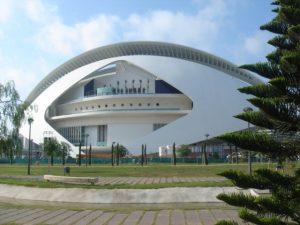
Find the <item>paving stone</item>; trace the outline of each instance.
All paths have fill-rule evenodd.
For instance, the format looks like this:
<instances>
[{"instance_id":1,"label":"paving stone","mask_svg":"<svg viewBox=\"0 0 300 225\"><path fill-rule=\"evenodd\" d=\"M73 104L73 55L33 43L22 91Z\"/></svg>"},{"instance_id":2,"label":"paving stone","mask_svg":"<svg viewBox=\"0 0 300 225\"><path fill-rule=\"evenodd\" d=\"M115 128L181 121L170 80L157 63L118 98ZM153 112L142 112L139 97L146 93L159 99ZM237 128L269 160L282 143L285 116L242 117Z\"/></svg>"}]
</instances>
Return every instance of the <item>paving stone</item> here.
<instances>
[{"instance_id":1,"label":"paving stone","mask_svg":"<svg viewBox=\"0 0 300 225\"><path fill-rule=\"evenodd\" d=\"M10 209L1 208L0 213L0 215L5 214L7 211L8 210Z\"/></svg>"},{"instance_id":2,"label":"paving stone","mask_svg":"<svg viewBox=\"0 0 300 225\"><path fill-rule=\"evenodd\" d=\"M173 182L177 183L180 182L179 178L177 177L173 177Z\"/></svg>"},{"instance_id":3,"label":"paving stone","mask_svg":"<svg viewBox=\"0 0 300 225\"><path fill-rule=\"evenodd\" d=\"M102 225L106 223L109 219L111 219L114 214L112 213L104 213L94 221L90 224L93 225Z\"/></svg>"},{"instance_id":4,"label":"paving stone","mask_svg":"<svg viewBox=\"0 0 300 225\"><path fill-rule=\"evenodd\" d=\"M94 220L98 217L104 212L101 211L95 211L91 213L85 217L75 223L75 225L84 225L88 224Z\"/></svg>"},{"instance_id":5,"label":"paving stone","mask_svg":"<svg viewBox=\"0 0 300 225\"><path fill-rule=\"evenodd\" d=\"M92 212L90 211L92 210L86 210L84 211L78 212L72 215L68 218L61 221L59 224L62 225L72 224L77 221L83 218Z\"/></svg>"},{"instance_id":6,"label":"paving stone","mask_svg":"<svg viewBox=\"0 0 300 225\"><path fill-rule=\"evenodd\" d=\"M119 184L124 183L124 179L120 177L116 177L118 178L115 178L113 182L109 183L112 184Z\"/></svg>"},{"instance_id":7,"label":"paving stone","mask_svg":"<svg viewBox=\"0 0 300 225\"><path fill-rule=\"evenodd\" d=\"M28 210L22 213L19 213L13 216L9 217L5 219L2 219L0 222L0 224L3 224L15 221L16 220L17 220L30 215L34 213L43 210L41 209L28 209Z\"/></svg>"},{"instance_id":8,"label":"paving stone","mask_svg":"<svg viewBox=\"0 0 300 225\"><path fill-rule=\"evenodd\" d=\"M154 179L153 177L149 177L146 182L146 184L152 184Z\"/></svg>"},{"instance_id":9,"label":"paving stone","mask_svg":"<svg viewBox=\"0 0 300 225\"><path fill-rule=\"evenodd\" d=\"M183 177L178 177L179 182L186 182L186 179Z\"/></svg>"},{"instance_id":10,"label":"paving stone","mask_svg":"<svg viewBox=\"0 0 300 225\"><path fill-rule=\"evenodd\" d=\"M154 178L153 183L155 184L160 183L160 178Z\"/></svg>"},{"instance_id":11,"label":"paving stone","mask_svg":"<svg viewBox=\"0 0 300 225\"><path fill-rule=\"evenodd\" d=\"M170 217L171 223L171 225L183 225L185 224L185 220L183 211L181 210L173 210L171 214L171 219Z\"/></svg>"},{"instance_id":12,"label":"paving stone","mask_svg":"<svg viewBox=\"0 0 300 225\"><path fill-rule=\"evenodd\" d=\"M198 225L202 224L198 213L196 210L187 210L189 211L185 211L186 223L188 225Z\"/></svg>"},{"instance_id":13,"label":"paving stone","mask_svg":"<svg viewBox=\"0 0 300 225\"><path fill-rule=\"evenodd\" d=\"M124 220L128 215L126 214L115 214L112 218L107 224L108 225L118 225L122 224L122 223Z\"/></svg>"},{"instance_id":14,"label":"paving stone","mask_svg":"<svg viewBox=\"0 0 300 225\"><path fill-rule=\"evenodd\" d=\"M143 214L143 212L141 211L135 211L131 213L126 219L123 223L123 225L133 225L137 224L137 223L140 219Z\"/></svg>"},{"instance_id":15,"label":"paving stone","mask_svg":"<svg viewBox=\"0 0 300 225\"><path fill-rule=\"evenodd\" d=\"M136 180L131 184L133 185L141 183L140 182L143 178L136 178Z\"/></svg>"},{"instance_id":16,"label":"paving stone","mask_svg":"<svg viewBox=\"0 0 300 225\"><path fill-rule=\"evenodd\" d=\"M128 178L127 178L125 182L125 183L129 184L133 184L136 180L136 178L132 177Z\"/></svg>"},{"instance_id":17,"label":"paving stone","mask_svg":"<svg viewBox=\"0 0 300 225\"><path fill-rule=\"evenodd\" d=\"M202 223L206 225L214 225L216 222L215 218L213 216L209 210L200 210L199 213Z\"/></svg>"},{"instance_id":18,"label":"paving stone","mask_svg":"<svg viewBox=\"0 0 300 225\"><path fill-rule=\"evenodd\" d=\"M149 178L143 178L141 179L139 184L143 184L147 183L147 182Z\"/></svg>"},{"instance_id":19,"label":"paving stone","mask_svg":"<svg viewBox=\"0 0 300 225\"><path fill-rule=\"evenodd\" d=\"M110 178L108 178L106 182L106 184L112 184L118 180L120 178L112 177Z\"/></svg>"},{"instance_id":20,"label":"paving stone","mask_svg":"<svg viewBox=\"0 0 300 225\"><path fill-rule=\"evenodd\" d=\"M151 211L147 212L145 212L142 218L139 223L139 225L152 225L154 221L156 213Z\"/></svg>"},{"instance_id":21,"label":"paving stone","mask_svg":"<svg viewBox=\"0 0 300 225\"><path fill-rule=\"evenodd\" d=\"M95 184L99 185L102 185L105 180L105 178L103 177L98 177L98 182Z\"/></svg>"},{"instance_id":22,"label":"paving stone","mask_svg":"<svg viewBox=\"0 0 300 225\"><path fill-rule=\"evenodd\" d=\"M27 209L14 209L10 211L9 212L4 214L0 216L0 221L1 221L7 218L12 217L18 214L18 213L22 213L27 211Z\"/></svg>"},{"instance_id":23,"label":"paving stone","mask_svg":"<svg viewBox=\"0 0 300 225\"><path fill-rule=\"evenodd\" d=\"M3 211L2 212L0 215L1 216L8 214L18 209L7 209Z\"/></svg>"},{"instance_id":24,"label":"paving stone","mask_svg":"<svg viewBox=\"0 0 300 225\"><path fill-rule=\"evenodd\" d=\"M48 224L57 224L61 221L77 213L77 211L67 211L63 213L43 223Z\"/></svg>"},{"instance_id":25,"label":"paving stone","mask_svg":"<svg viewBox=\"0 0 300 225\"><path fill-rule=\"evenodd\" d=\"M13 222L15 223L19 224L17 223L25 224L31 221L36 219L37 218L49 213L49 211L47 210L43 210L36 212L30 215L19 219Z\"/></svg>"},{"instance_id":26,"label":"paving stone","mask_svg":"<svg viewBox=\"0 0 300 225\"><path fill-rule=\"evenodd\" d=\"M186 178L186 182L194 182L193 179L194 178L188 177Z\"/></svg>"},{"instance_id":27,"label":"paving stone","mask_svg":"<svg viewBox=\"0 0 300 225\"><path fill-rule=\"evenodd\" d=\"M160 179L160 183L166 183L166 178L165 177L161 177Z\"/></svg>"},{"instance_id":28,"label":"paving stone","mask_svg":"<svg viewBox=\"0 0 300 225\"><path fill-rule=\"evenodd\" d=\"M173 183L173 178L172 177L168 177L167 179L166 177L166 182L169 183Z\"/></svg>"},{"instance_id":29,"label":"paving stone","mask_svg":"<svg viewBox=\"0 0 300 225\"><path fill-rule=\"evenodd\" d=\"M211 212L217 221L222 220L228 220L230 219L223 210L219 209L212 209Z\"/></svg>"},{"instance_id":30,"label":"paving stone","mask_svg":"<svg viewBox=\"0 0 300 225\"><path fill-rule=\"evenodd\" d=\"M169 210L161 210L157 215L156 220L154 224L157 225L168 225L169 223Z\"/></svg>"},{"instance_id":31,"label":"paving stone","mask_svg":"<svg viewBox=\"0 0 300 225\"><path fill-rule=\"evenodd\" d=\"M25 224L28 225L32 225L42 223L42 222L54 217L63 213L67 210L64 209L59 209L61 210L58 210L50 212L47 214L43 216L37 218Z\"/></svg>"}]
</instances>

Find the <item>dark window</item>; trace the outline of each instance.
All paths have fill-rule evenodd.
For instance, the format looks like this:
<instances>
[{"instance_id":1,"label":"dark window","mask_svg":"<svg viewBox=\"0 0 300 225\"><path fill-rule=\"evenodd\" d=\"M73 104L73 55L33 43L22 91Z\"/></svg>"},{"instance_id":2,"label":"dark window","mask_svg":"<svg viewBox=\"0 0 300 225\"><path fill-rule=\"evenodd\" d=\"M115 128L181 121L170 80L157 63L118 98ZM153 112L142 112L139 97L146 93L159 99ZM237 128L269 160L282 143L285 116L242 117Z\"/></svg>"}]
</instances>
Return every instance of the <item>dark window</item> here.
<instances>
[{"instance_id":1,"label":"dark window","mask_svg":"<svg viewBox=\"0 0 300 225\"><path fill-rule=\"evenodd\" d=\"M98 108L101 108L100 104L99 106L98 104Z\"/></svg>"},{"instance_id":2,"label":"dark window","mask_svg":"<svg viewBox=\"0 0 300 225\"><path fill-rule=\"evenodd\" d=\"M108 106L106 103L105 107L107 108Z\"/></svg>"},{"instance_id":3,"label":"dark window","mask_svg":"<svg viewBox=\"0 0 300 225\"><path fill-rule=\"evenodd\" d=\"M84 86L84 94L85 98L86 96L90 96L94 94L94 79L93 79Z\"/></svg>"},{"instance_id":4,"label":"dark window","mask_svg":"<svg viewBox=\"0 0 300 225\"><path fill-rule=\"evenodd\" d=\"M103 143L107 141L107 125L99 125L98 128L98 138L97 138L98 140L97 141L102 143L100 144L105 144Z\"/></svg>"},{"instance_id":5,"label":"dark window","mask_svg":"<svg viewBox=\"0 0 300 225\"><path fill-rule=\"evenodd\" d=\"M142 106L141 102L140 104L139 102L139 106Z\"/></svg>"},{"instance_id":6,"label":"dark window","mask_svg":"<svg viewBox=\"0 0 300 225\"><path fill-rule=\"evenodd\" d=\"M133 105L131 102L130 104L131 108Z\"/></svg>"},{"instance_id":7,"label":"dark window","mask_svg":"<svg viewBox=\"0 0 300 225\"><path fill-rule=\"evenodd\" d=\"M151 106L151 103L147 103L148 106Z\"/></svg>"},{"instance_id":8,"label":"dark window","mask_svg":"<svg viewBox=\"0 0 300 225\"><path fill-rule=\"evenodd\" d=\"M117 104L113 104L113 107L117 106L115 105Z\"/></svg>"},{"instance_id":9,"label":"dark window","mask_svg":"<svg viewBox=\"0 0 300 225\"><path fill-rule=\"evenodd\" d=\"M156 102L156 106L159 106L161 104L157 103Z\"/></svg>"},{"instance_id":10,"label":"dark window","mask_svg":"<svg viewBox=\"0 0 300 225\"><path fill-rule=\"evenodd\" d=\"M122 102L121 106L124 107L124 104Z\"/></svg>"},{"instance_id":11,"label":"dark window","mask_svg":"<svg viewBox=\"0 0 300 225\"><path fill-rule=\"evenodd\" d=\"M162 80L155 80L155 93L160 93L167 94L165 93L181 94L181 92L177 89L166 82Z\"/></svg>"}]
</instances>

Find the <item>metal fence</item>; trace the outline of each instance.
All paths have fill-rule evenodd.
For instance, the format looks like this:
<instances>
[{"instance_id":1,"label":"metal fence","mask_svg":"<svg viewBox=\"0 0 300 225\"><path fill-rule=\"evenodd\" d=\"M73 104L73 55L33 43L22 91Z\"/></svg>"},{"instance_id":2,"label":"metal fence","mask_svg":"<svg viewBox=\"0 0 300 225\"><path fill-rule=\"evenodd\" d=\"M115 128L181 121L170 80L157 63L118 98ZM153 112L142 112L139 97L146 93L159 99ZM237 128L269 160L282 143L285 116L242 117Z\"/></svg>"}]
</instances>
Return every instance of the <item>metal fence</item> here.
<instances>
[{"instance_id":1,"label":"metal fence","mask_svg":"<svg viewBox=\"0 0 300 225\"><path fill-rule=\"evenodd\" d=\"M173 159L168 157L154 157L156 158L150 157L152 158L147 158L147 163L150 164L171 164L173 163ZM176 163L179 164L202 164L202 159L200 158L176 158ZM119 161L120 164L141 164L141 158L120 158ZM91 161L92 164L100 164L111 164L111 159L109 158L92 158ZM49 164L50 162L50 158L46 158L42 159L32 159L32 164L34 165L45 164ZM221 158L217 159L213 158L208 158L208 163L229 163L229 160L226 158ZM17 159L19 158L11 160L13 164L26 164L28 163L28 159ZM65 160L66 164L74 164L78 163L76 159L72 158L69 158ZM5 158L1 158L0 160L0 164L9 164L11 163L10 159ZM267 162L268 159L261 159L253 158L253 162ZM54 164L62 164L62 159L54 159ZM83 158L81 160L81 164L86 164L86 160L87 159ZM246 162L246 160L241 160L240 158L239 162ZM144 158L144 164L146 160ZM88 159L87 162L88 164ZM115 162L116 164L116 159Z\"/></svg>"}]
</instances>

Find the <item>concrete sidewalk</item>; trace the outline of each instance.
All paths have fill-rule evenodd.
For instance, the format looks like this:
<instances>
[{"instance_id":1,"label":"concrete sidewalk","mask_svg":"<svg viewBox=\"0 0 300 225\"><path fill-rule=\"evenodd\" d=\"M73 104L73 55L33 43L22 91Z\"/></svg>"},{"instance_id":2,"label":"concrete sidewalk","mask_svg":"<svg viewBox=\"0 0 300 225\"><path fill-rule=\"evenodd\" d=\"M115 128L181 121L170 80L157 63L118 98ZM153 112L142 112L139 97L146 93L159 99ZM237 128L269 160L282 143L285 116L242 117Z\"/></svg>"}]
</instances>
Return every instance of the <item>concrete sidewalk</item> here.
<instances>
[{"instance_id":1,"label":"concrete sidewalk","mask_svg":"<svg viewBox=\"0 0 300 225\"><path fill-rule=\"evenodd\" d=\"M18 199L36 200L43 201L66 202L99 203L182 203L197 202L195 203L204 202L219 202L219 200L215 197L220 193L238 192L234 187L178 187L170 188L148 189L99 189L77 188L40 188L19 186L0 184L0 197L4 197Z\"/></svg>"},{"instance_id":2,"label":"concrete sidewalk","mask_svg":"<svg viewBox=\"0 0 300 225\"><path fill-rule=\"evenodd\" d=\"M36 224L51 225L57 224L62 225L66 225L70 224L77 225L131 225L193 225L213 225L218 221L223 219L228 220L234 220L242 225L245 224L238 216L237 211L230 209L216 209L186 210L179 209L169 210L147 211L138 210L127 213L122 212L95 210L87 210L77 211L64 209L54 210L48 210L41 208L32 209L0 208L0 224L21 224L32 225Z\"/></svg>"}]
</instances>

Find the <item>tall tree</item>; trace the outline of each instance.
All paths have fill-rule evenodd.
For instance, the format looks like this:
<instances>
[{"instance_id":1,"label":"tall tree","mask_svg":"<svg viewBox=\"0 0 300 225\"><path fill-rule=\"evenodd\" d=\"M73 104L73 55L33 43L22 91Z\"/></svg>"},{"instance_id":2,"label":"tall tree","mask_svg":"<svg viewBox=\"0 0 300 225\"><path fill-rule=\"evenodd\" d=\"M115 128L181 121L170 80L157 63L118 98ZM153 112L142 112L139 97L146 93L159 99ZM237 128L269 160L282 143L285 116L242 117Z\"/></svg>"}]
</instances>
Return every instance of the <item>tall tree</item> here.
<instances>
[{"instance_id":1,"label":"tall tree","mask_svg":"<svg viewBox=\"0 0 300 225\"><path fill-rule=\"evenodd\" d=\"M19 130L21 123L25 116L25 113L24 113L28 106L28 104L20 101L19 95L16 89L13 81L10 81L5 84L0 84L0 141L7 144L2 146L4 153L9 150L10 154L5 155L10 157L11 161L14 154L15 154L21 150L21 144L19 140ZM8 148L10 149L5 149L3 148Z\"/></svg>"},{"instance_id":2,"label":"tall tree","mask_svg":"<svg viewBox=\"0 0 300 225\"><path fill-rule=\"evenodd\" d=\"M55 139L57 138L49 138L44 144L44 154L50 157L50 162L52 167L53 166L54 158L55 156L59 156L61 153L61 148L60 143Z\"/></svg>"},{"instance_id":3,"label":"tall tree","mask_svg":"<svg viewBox=\"0 0 300 225\"><path fill-rule=\"evenodd\" d=\"M274 46L275 50L267 56L267 62L241 66L243 68L249 70L262 76L269 79L269 83L241 88L240 92L253 95L249 102L258 108L258 111L249 112L245 112L236 116L236 117L262 128L258 131L248 131L226 134L219 137L243 149L268 155L270 158L277 159L279 163L286 159L295 160L300 154L300 139L299 135L300 127L300 0L278 0L272 3L276 8L272 11L277 14L272 21L262 26L260 29L270 31L276 35L268 43ZM269 197L255 197L243 194L220 194L218 198L232 205L239 206L244 208L240 213L240 217L245 220L257 224L269 225L278 224L300 224L300 169L295 169L294 175L286 175L273 171L265 169L255 171L253 175L245 174L234 171L227 171L222 173L222 175L232 180L235 185L244 188L269 189L271 194ZM236 224L233 222L220 222L217 224Z\"/></svg>"}]
</instances>

